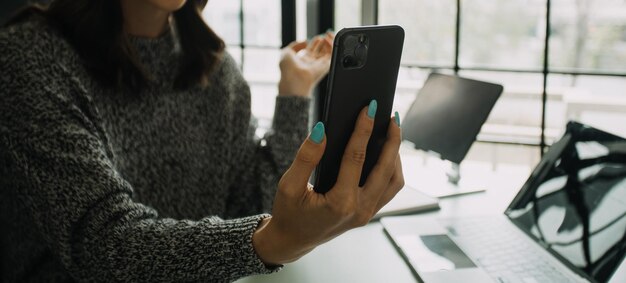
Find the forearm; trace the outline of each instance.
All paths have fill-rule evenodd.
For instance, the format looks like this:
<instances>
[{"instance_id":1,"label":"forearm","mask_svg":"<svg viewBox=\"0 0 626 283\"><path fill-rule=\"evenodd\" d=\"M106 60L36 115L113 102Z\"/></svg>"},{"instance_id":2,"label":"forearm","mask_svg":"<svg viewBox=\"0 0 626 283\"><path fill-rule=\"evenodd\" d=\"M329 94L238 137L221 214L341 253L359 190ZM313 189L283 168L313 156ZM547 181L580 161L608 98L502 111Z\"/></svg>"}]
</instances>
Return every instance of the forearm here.
<instances>
[{"instance_id":1,"label":"forearm","mask_svg":"<svg viewBox=\"0 0 626 283\"><path fill-rule=\"evenodd\" d=\"M146 215L138 211L131 211L101 233L88 233L83 245L73 242L74 246L84 246L84 252L80 251L79 263L92 263L87 266L79 266L80 274L79 278L89 280L101 278L113 278L117 281L136 282L201 282L232 281L248 275L272 272L258 258L252 245L252 235L262 217L260 215L225 221L215 217L202 219L196 222L183 220L161 219Z\"/></svg>"},{"instance_id":2,"label":"forearm","mask_svg":"<svg viewBox=\"0 0 626 283\"><path fill-rule=\"evenodd\" d=\"M77 190L73 192L63 188L61 183L39 186L40 194L25 194L20 201L26 205L47 246L53 251L68 272L79 281L171 282L228 281L254 274L272 272L257 257L252 244L252 235L264 215L258 215L224 221L214 216L197 221L166 219L160 218L155 211L139 203L133 202L127 189L109 180L103 179L103 184L111 184L110 191L95 186L90 189L76 183ZM51 195L43 192L56 192Z\"/></svg>"},{"instance_id":3,"label":"forearm","mask_svg":"<svg viewBox=\"0 0 626 283\"><path fill-rule=\"evenodd\" d=\"M236 159L228 203L226 217L237 217L264 212L270 212L279 179L291 163L302 141L307 135L308 115L310 99L303 97L278 97L276 103L276 107L272 130L265 137L265 143L254 140L254 136L240 137L241 140L234 143L245 143L245 151Z\"/></svg>"},{"instance_id":4,"label":"forearm","mask_svg":"<svg viewBox=\"0 0 626 283\"><path fill-rule=\"evenodd\" d=\"M282 175L291 163L300 145L307 135L308 131L310 105L311 99L307 97L283 97L279 96L276 100L276 105L273 123L272 130L265 138L268 146L276 165L278 173Z\"/></svg>"},{"instance_id":5,"label":"forearm","mask_svg":"<svg viewBox=\"0 0 626 283\"><path fill-rule=\"evenodd\" d=\"M131 200L132 188L115 170L103 151L103 145L91 133L76 127L48 127L32 128L38 130L24 138L1 139L0 147L5 148L11 165L7 172L20 187L19 201L24 207L43 242L75 280L92 282L105 281L168 281L172 282L233 280L247 275L270 272L257 257L252 244L252 235L262 217L256 216L225 221L217 218L207 218L196 222L184 220L161 219L154 210Z\"/></svg>"}]
</instances>

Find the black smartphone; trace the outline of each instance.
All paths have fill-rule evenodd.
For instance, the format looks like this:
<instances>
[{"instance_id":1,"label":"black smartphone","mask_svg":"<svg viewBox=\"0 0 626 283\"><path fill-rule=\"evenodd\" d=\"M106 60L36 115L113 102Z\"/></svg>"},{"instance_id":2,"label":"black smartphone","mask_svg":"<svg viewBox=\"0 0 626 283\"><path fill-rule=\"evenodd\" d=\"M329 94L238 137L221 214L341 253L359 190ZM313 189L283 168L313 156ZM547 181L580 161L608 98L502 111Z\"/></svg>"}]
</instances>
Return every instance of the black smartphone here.
<instances>
[{"instance_id":1,"label":"black smartphone","mask_svg":"<svg viewBox=\"0 0 626 283\"><path fill-rule=\"evenodd\" d=\"M369 104L371 100L375 99L378 105L374 123L374 128L367 147L366 157L360 179L360 185L364 184L367 177L377 161L385 142L392 109L404 39L404 31L400 26L390 25L388 26L368 26L342 29L335 36L326 96L322 109L322 120L325 125L327 142L325 152L316 170L314 177L314 190L319 193L325 193L331 189L336 182L345 148L352 134L358 116L361 110Z\"/></svg>"}]
</instances>

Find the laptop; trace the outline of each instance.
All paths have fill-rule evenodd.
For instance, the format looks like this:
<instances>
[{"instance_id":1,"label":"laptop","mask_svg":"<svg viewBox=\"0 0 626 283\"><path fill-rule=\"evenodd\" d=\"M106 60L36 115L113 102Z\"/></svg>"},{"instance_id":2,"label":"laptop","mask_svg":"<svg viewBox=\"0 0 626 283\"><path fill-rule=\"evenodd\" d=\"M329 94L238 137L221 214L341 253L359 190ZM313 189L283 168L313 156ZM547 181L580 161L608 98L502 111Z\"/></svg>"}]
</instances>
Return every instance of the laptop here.
<instances>
[{"instance_id":1,"label":"laptop","mask_svg":"<svg viewBox=\"0 0 626 283\"><path fill-rule=\"evenodd\" d=\"M442 219L425 215L386 217L380 219L385 231L417 277L424 282L522 282L526 283L545 282L626 282L626 264L624 260L626 253L626 139L574 122L570 122L564 135L559 141L552 145L510 204L503 215L497 216Z\"/></svg>"}]
</instances>

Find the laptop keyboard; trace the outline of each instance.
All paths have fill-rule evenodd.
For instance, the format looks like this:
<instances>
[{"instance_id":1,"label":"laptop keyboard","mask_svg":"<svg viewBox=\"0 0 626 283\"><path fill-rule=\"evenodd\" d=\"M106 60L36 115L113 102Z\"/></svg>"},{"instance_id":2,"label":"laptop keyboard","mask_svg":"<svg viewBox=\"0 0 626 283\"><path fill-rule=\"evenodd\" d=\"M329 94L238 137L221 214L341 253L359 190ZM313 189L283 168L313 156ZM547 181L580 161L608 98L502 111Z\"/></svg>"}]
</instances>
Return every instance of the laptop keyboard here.
<instances>
[{"instance_id":1,"label":"laptop keyboard","mask_svg":"<svg viewBox=\"0 0 626 283\"><path fill-rule=\"evenodd\" d=\"M504 218L480 218L476 219L465 219L447 227L449 232L468 255L472 257L477 265L481 267L498 282L509 283L574 282L559 271L540 254L536 252L536 248L525 239L526 235L515 230L516 228Z\"/></svg>"}]
</instances>

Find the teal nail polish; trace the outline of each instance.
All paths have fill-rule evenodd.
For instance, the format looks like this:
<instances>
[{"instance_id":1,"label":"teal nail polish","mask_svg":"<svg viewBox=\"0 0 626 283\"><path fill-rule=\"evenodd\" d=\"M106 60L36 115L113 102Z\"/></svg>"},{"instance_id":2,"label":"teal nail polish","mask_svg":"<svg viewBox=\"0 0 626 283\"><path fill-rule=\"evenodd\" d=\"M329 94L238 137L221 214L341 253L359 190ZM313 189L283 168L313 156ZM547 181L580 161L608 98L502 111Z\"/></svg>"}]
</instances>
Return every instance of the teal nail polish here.
<instances>
[{"instance_id":1,"label":"teal nail polish","mask_svg":"<svg viewBox=\"0 0 626 283\"><path fill-rule=\"evenodd\" d=\"M317 144L321 143L324 137L325 127L324 129L324 124L321 122L317 122L312 131L310 135L310 139L315 143Z\"/></svg>"},{"instance_id":2,"label":"teal nail polish","mask_svg":"<svg viewBox=\"0 0 626 283\"><path fill-rule=\"evenodd\" d=\"M399 114L396 110L395 115L395 121L398 126L399 128L400 126L400 119Z\"/></svg>"},{"instance_id":3,"label":"teal nail polish","mask_svg":"<svg viewBox=\"0 0 626 283\"><path fill-rule=\"evenodd\" d=\"M368 108L368 114L367 112L368 117L374 119L377 109L377 101L375 100L371 100L371 101Z\"/></svg>"}]
</instances>

